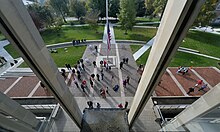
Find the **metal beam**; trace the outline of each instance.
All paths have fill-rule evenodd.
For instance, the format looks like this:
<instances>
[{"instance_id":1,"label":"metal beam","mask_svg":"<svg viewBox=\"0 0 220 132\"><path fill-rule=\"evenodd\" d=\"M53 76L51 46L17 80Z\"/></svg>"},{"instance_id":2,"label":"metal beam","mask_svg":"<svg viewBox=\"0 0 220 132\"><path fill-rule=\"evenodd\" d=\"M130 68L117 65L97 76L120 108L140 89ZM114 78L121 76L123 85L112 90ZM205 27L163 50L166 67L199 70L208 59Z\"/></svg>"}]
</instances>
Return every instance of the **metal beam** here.
<instances>
[{"instance_id":1,"label":"metal beam","mask_svg":"<svg viewBox=\"0 0 220 132\"><path fill-rule=\"evenodd\" d=\"M128 120L131 128L134 122L138 117L142 111L148 101L159 81L161 77L164 73L167 67L182 41L191 25L196 17L203 2L203 0L168 0L162 19L154 42L148 59L140 82L131 106L128 116Z\"/></svg>"},{"instance_id":2,"label":"metal beam","mask_svg":"<svg viewBox=\"0 0 220 132\"><path fill-rule=\"evenodd\" d=\"M4 94L0 92L0 109L2 112L7 114L8 115L12 116L12 117L17 119L22 122L25 123L34 128L36 128L39 122L36 118L36 116L32 113L24 108L19 104L15 101L11 99L7 96ZM5 121L3 120L0 121L1 122L0 124L1 124ZM9 126L12 124L8 124Z\"/></svg>"},{"instance_id":3,"label":"metal beam","mask_svg":"<svg viewBox=\"0 0 220 132\"><path fill-rule=\"evenodd\" d=\"M180 130L180 127L183 126L184 126L191 121L199 117L204 115L220 105L220 83L214 87L204 95L202 96L192 104L175 117L162 128L163 131L167 131Z\"/></svg>"},{"instance_id":4,"label":"metal beam","mask_svg":"<svg viewBox=\"0 0 220 132\"><path fill-rule=\"evenodd\" d=\"M20 54L25 61L47 88L51 90L54 96L58 101L63 108L73 120L80 129L81 127L82 114L74 97L69 90L63 78L60 74L56 65L51 57L45 44L44 43L42 38L36 28L29 14L26 9L21 0L0 0L0 29L5 36Z\"/></svg>"},{"instance_id":5,"label":"metal beam","mask_svg":"<svg viewBox=\"0 0 220 132\"><path fill-rule=\"evenodd\" d=\"M7 118L0 114L0 123L1 121L0 127L4 128L5 129L7 130L5 131L9 131L24 132L36 132L38 131L32 128L32 127L25 124L21 123L18 121L11 119Z\"/></svg>"}]
</instances>

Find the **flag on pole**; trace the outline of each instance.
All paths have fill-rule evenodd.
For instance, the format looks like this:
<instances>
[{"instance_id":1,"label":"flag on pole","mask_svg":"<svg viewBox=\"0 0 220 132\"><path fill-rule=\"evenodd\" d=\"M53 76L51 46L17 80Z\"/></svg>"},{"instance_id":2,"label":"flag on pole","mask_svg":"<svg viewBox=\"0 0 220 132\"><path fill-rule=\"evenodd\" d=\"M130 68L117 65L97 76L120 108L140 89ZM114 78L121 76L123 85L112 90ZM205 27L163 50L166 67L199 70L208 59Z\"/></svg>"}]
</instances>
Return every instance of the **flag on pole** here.
<instances>
[{"instance_id":1,"label":"flag on pole","mask_svg":"<svg viewBox=\"0 0 220 132\"><path fill-rule=\"evenodd\" d=\"M110 50L111 46L111 34L110 30L109 23L107 23L107 40L108 50Z\"/></svg>"}]
</instances>

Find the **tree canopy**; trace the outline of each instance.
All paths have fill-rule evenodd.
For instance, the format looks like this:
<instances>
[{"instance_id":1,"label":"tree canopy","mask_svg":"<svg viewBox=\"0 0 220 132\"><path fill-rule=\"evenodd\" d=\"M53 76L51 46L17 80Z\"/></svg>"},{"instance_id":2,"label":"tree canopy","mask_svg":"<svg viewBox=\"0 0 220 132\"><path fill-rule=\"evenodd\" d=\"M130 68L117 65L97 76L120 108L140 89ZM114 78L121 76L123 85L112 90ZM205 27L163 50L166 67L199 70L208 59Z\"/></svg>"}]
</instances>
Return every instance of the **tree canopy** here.
<instances>
[{"instance_id":1,"label":"tree canopy","mask_svg":"<svg viewBox=\"0 0 220 132\"><path fill-rule=\"evenodd\" d=\"M145 6L145 0L136 0L136 4L137 8L136 10L137 14L136 15L137 17L141 17L145 16L146 9Z\"/></svg>"},{"instance_id":2,"label":"tree canopy","mask_svg":"<svg viewBox=\"0 0 220 132\"><path fill-rule=\"evenodd\" d=\"M146 15L151 16L157 16L157 15L161 16L166 5L167 1L168 0L145 0L146 14Z\"/></svg>"},{"instance_id":3,"label":"tree canopy","mask_svg":"<svg viewBox=\"0 0 220 132\"><path fill-rule=\"evenodd\" d=\"M133 27L135 23L136 13L135 1L133 0L121 0L120 3L120 9L119 20L122 27L122 29L126 30L125 31L125 34L127 34L127 30L132 30L132 26Z\"/></svg>"},{"instance_id":4,"label":"tree canopy","mask_svg":"<svg viewBox=\"0 0 220 132\"><path fill-rule=\"evenodd\" d=\"M70 15L74 16L74 17L78 18L78 20L83 16L87 15L86 14L85 2L84 1L76 0L70 0Z\"/></svg>"},{"instance_id":5,"label":"tree canopy","mask_svg":"<svg viewBox=\"0 0 220 132\"><path fill-rule=\"evenodd\" d=\"M207 0L201 8L201 9L198 15L196 21L195 19L194 25L195 25L199 26L197 25L204 26L209 25L212 20L216 17L215 10L216 6L218 2L218 0Z\"/></svg>"},{"instance_id":6,"label":"tree canopy","mask_svg":"<svg viewBox=\"0 0 220 132\"><path fill-rule=\"evenodd\" d=\"M48 7L46 6L41 6L38 4L30 4L32 5L28 5L27 9L29 13L32 18L32 19L35 24L35 25L37 28L38 29L45 27L51 26L53 22L53 18L51 13Z\"/></svg>"},{"instance_id":7,"label":"tree canopy","mask_svg":"<svg viewBox=\"0 0 220 132\"><path fill-rule=\"evenodd\" d=\"M66 21L65 17L68 12L69 12L68 7L68 5L69 1L67 0L50 0L49 3L52 8L53 8L57 15L61 15L62 18L65 23L66 23Z\"/></svg>"},{"instance_id":8,"label":"tree canopy","mask_svg":"<svg viewBox=\"0 0 220 132\"><path fill-rule=\"evenodd\" d=\"M119 5L120 1L118 0L110 0L109 3L109 17L113 17L117 18L117 14L119 14Z\"/></svg>"},{"instance_id":9,"label":"tree canopy","mask_svg":"<svg viewBox=\"0 0 220 132\"><path fill-rule=\"evenodd\" d=\"M106 16L106 1L104 0L87 0L87 7L89 12L96 11L100 12L99 17L103 18L104 17Z\"/></svg>"}]
</instances>

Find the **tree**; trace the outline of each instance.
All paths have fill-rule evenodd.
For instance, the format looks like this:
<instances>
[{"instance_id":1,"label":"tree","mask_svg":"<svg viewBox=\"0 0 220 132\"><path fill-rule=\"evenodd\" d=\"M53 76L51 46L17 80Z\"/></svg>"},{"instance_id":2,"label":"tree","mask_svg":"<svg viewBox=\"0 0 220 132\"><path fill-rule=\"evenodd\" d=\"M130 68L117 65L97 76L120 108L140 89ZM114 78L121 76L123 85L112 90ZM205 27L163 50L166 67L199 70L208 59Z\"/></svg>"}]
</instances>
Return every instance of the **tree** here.
<instances>
[{"instance_id":1,"label":"tree","mask_svg":"<svg viewBox=\"0 0 220 132\"><path fill-rule=\"evenodd\" d=\"M113 17L117 19L117 14L119 14L119 7L120 3L119 5L120 1L118 0L110 0L109 3L109 17Z\"/></svg>"},{"instance_id":2,"label":"tree","mask_svg":"<svg viewBox=\"0 0 220 132\"><path fill-rule=\"evenodd\" d=\"M145 0L146 16L154 17L153 16L153 14L155 9L153 5L154 0Z\"/></svg>"},{"instance_id":3,"label":"tree","mask_svg":"<svg viewBox=\"0 0 220 132\"><path fill-rule=\"evenodd\" d=\"M84 17L86 13L85 2L84 1L74 0L70 0L70 13L74 16L78 18L78 21L83 15Z\"/></svg>"},{"instance_id":4,"label":"tree","mask_svg":"<svg viewBox=\"0 0 220 132\"><path fill-rule=\"evenodd\" d=\"M47 6L41 6L38 4L30 4L32 5L28 5L27 9L29 13L32 18L32 19L35 24L38 30L39 29L44 27L48 27L51 26L53 22L53 18L49 9Z\"/></svg>"},{"instance_id":5,"label":"tree","mask_svg":"<svg viewBox=\"0 0 220 132\"><path fill-rule=\"evenodd\" d=\"M206 26L209 25L210 21L214 19L216 16L216 15L214 11L215 11L215 8L218 2L218 0L207 0L203 6L202 5L201 9L200 13L199 13L197 18L194 23L194 25Z\"/></svg>"},{"instance_id":6,"label":"tree","mask_svg":"<svg viewBox=\"0 0 220 132\"><path fill-rule=\"evenodd\" d=\"M65 23L67 22L65 18L65 16L68 12L68 0L50 0L49 3L56 13L57 15L61 15L62 18Z\"/></svg>"},{"instance_id":7,"label":"tree","mask_svg":"<svg viewBox=\"0 0 220 132\"><path fill-rule=\"evenodd\" d=\"M156 0L153 2L153 6L155 10L154 10L153 14L154 16L159 14L159 16L162 16L164 10L167 2L167 0Z\"/></svg>"},{"instance_id":8,"label":"tree","mask_svg":"<svg viewBox=\"0 0 220 132\"><path fill-rule=\"evenodd\" d=\"M137 0L136 3L137 9L136 10L137 14L136 15L137 17L141 17L145 16L146 9L145 6L145 0Z\"/></svg>"},{"instance_id":9,"label":"tree","mask_svg":"<svg viewBox=\"0 0 220 132\"><path fill-rule=\"evenodd\" d=\"M120 3L120 9L119 20L122 27L122 29L126 30L125 31L125 33L126 35L128 30L132 30L133 25L134 27L136 15L135 1L133 0L121 0Z\"/></svg>"},{"instance_id":10,"label":"tree","mask_svg":"<svg viewBox=\"0 0 220 132\"><path fill-rule=\"evenodd\" d=\"M94 11L87 12L86 17L85 17L88 24L89 22L90 27L94 30L97 32L95 33L98 33L98 29L97 31L98 27L98 23L96 22L98 22L98 18L100 13L98 10L92 10Z\"/></svg>"},{"instance_id":11,"label":"tree","mask_svg":"<svg viewBox=\"0 0 220 132\"><path fill-rule=\"evenodd\" d=\"M87 7L89 12L95 11L96 13L96 11L100 12L99 17L103 18L104 17L106 16L106 1L104 0L87 0Z\"/></svg>"}]
</instances>

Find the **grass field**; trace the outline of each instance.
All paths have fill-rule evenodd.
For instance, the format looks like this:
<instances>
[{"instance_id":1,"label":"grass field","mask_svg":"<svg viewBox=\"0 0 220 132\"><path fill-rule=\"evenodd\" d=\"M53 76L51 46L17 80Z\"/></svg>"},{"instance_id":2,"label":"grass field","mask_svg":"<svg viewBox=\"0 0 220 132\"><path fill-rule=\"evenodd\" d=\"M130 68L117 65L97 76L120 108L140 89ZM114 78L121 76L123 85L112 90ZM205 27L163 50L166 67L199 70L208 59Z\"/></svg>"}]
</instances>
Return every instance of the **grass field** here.
<instances>
[{"instance_id":1,"label":"grass field","mask_svg":"<svg viewBox=\"0 0 220 132\"><path fill-rule=\"evenodd\" d=\"M0 31L0 40L4 40L5 38L5 37Z\"/></svg>"},{"instance_id":2,"label":"grass field","mask_svg":"<svg viewBox=\"0 0 220 132\"><path fill-rule=\"evenodd\" d=\"M17 52L11 44L8 45L3 48L14 58L14 59L20 57L19 53Z\"/></svg>"},{"instance_id":3,"label":"grass field","mask_svg":"<svg viewBox=\"0 0 220 132\"><path fill-rule=\"evenodd\" d=\"M219 61L218 61L211 59L199 56L186 53L181 52L177 52L176 54L171 61L169 65L171 67L185 66L190 67L190 66L197 67L209 67L211 66L216 67L220 69L220 66L218 64ZM148 58L150 51L150 49L148 49L136 62L138 65L143 64L145 64ZM133 53L134 53L140 48L142 47L138 45L132 45L130 46L131 48Z\"/></svg>"},{"instance_id":4,"label":"grass field","mask_svg":"<svg viewBox=\"0 0 220 132\"><path fill-rule=\"evenodd\" d=\"M154 18L150 19L145 17L136 17L135 21L136 19L136 22L152 22L159 21L159 18Z\"/></svg>"},{"instance_id":5,"label":"grass field","mask_svg":"<svg viewBox=\"0 0 220 132\"><path fill-rule=\"evenodd\" d=\"M86 27L66 27L56 32L53 31L49 29L41 33L41 35L43 38L46 44L54 44L64 42L69 42L75 39L84 39L84 38L88 40L98 40L102 39L103 35L104 28L103 26L99 26L98 31L98 33L97 33L89 27L88 26ZM128 35L126 35L125 36L124 31L117 27L114 28L114 34L115 32L116 39L131 40L137 40L146 41L153 37L156 33L156 29L151 29L137 28L133 28L133 30L132 31L128 31Z\"/></svg>"},{"instance_id":6,"label":"grass field","mask_svg":"<svg viewBox=\"0 0 220 132\"><path fill-rule=\"evenodd\" d=\"M194 49L200 51L200 53L216 57L220 58L220 35L213 34L204 32L196 31L189 31L185 39L184 38L185 42L182 43L181 46L188 48Z\"/></svg>"},{"instance_id":7,"label":"grass field","mask_svg":"<svg viewBox=\"0 0 220 132\"><path fill-rule=\"evenodd\" d=\"M64 49L64 48L57 49L58 53L51 53L51 55L58 67L65 67L65 64L68 63L72 66L76 64L77 64L77 62L82 56L86 48L86 46L74 46L76 47L71 47L67 48L67 53Z\"/></svg>"},{"instance_id":8,"label":"grass field","mask_svg":"<svg viewBox=\"0 0 220 132\"><path fill-rule=\"evenodd\" d=\"M82 39L84 38L88 40L93 40L102 39L104 27L99 25L98 32L99 33L95 33L90 27L70 27L62 28L59 32L55 32L51 30L47 30L41 33L44 40L47 44L51 44L63 42L68 42L73 40L71 39ZM220 35L217 35L203 32L195 31L189 31L181 46L197 50L201 53L220 58ZM178 52L175 57L171 62L170 66L186 65L203 66L213 66L220 67L217 65L217 61L197 56L184 53L180 53ZM156 33L156 29L137 28L133 28L133 30L128 32L128 35L125 35L123 30L117 27L114 28L115 35L117 40L121 39L122 40L134 40L147 41L151 39ZM77 48L70 49L70 52L73 52L72 57L67 54L60 55L52 54L58 66L63 66L64 63L57 60L63 60L67 63L71 63L72 64L81 57L84 51L85 47L77 49ZM15 58L20 56L13 50L12 46L9 45L5 47L8 52ZM140 59L136 60L138 64L142 64L148 59L146 59L150 51L149 49ZM137 45L131 46L133 51L136 51L141 47ZM71 60L70 58L74 58L76 60ZM62 48L57 51L61 50L62 53Z\"/></svg>"},{"instance_id":9,"label":"grass field","mask_svg":"<svg viewBox=\"0 0 220 132\"><path fill-rule=\"evenodd\" d=\"M65 67L65 63L66 65L67 63L71 65L72 66L73 66L78 63L76 62L83 57L82 56L86 48L86 46L76 46L74 47L68 47L67 50L64 50L64 48L61 48L57 49L58 53L51 53L51 55L54 60L54 61L58 67ZM28 67L28 66L25 62L23 63L18 67Z\"/></svg>"}]
</instances>

